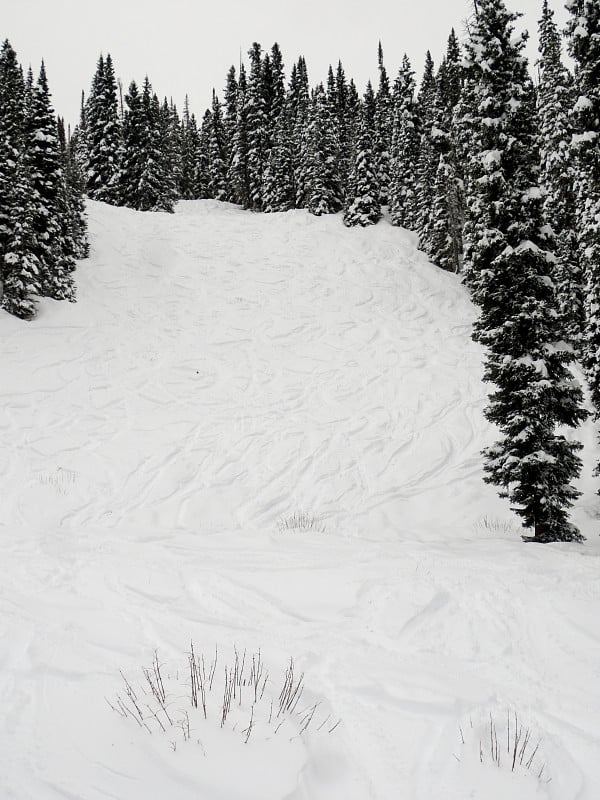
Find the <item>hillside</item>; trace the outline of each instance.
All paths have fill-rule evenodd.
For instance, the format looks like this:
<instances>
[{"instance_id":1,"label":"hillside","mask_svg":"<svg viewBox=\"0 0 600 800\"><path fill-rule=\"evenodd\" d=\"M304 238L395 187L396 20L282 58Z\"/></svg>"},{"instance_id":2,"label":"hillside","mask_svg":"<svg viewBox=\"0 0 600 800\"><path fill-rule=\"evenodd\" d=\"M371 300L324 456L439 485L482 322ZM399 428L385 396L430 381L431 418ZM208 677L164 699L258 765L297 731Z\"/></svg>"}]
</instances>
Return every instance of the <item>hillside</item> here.
<instances>
[{"instance_id":1,"label":"hillside","mask_svg":"<svg viewBox=\"0 0 600 800\"><path fill-rule=\"evenodd\" d=\"M459 279L428 264L411 235L384 222L374 228L346 230L337 216L316 218L301 211L255 216L225 203L180 202L174 217L89 204L92 257L77 268L78 304L43 301L34 323L0 315L0 473L2 477L0 587L0 800L394 800L530 800L595 800L600 794L600 570L593 424L584 427L586 469L574 518L589 541L581 545L524 545L511 509L482 480L480 451L495 435L483 416L482 352L469 338L474 310ZM218 651L217 685L237 652L259 653L271 670L249 736L247 695L221 730L219 688L210 695L208 719L189 708L187 662L190 640L209 662ZM124 685L119 670L138 688L158 649L174 721L190 710L189 741L184 726L163 732L153 717L147 729L110 709ZM272 697L276 706L290 657L297 680L304 673L304 698L275 724L260 717ZM532 734L529 749L512 772L507 712ZM500 767L492 763L495 730L503 745ZM293 527L302 512L315 524L306 531ZM318 704L313 718L297 714Z\"/></svg>"}]
</instances>

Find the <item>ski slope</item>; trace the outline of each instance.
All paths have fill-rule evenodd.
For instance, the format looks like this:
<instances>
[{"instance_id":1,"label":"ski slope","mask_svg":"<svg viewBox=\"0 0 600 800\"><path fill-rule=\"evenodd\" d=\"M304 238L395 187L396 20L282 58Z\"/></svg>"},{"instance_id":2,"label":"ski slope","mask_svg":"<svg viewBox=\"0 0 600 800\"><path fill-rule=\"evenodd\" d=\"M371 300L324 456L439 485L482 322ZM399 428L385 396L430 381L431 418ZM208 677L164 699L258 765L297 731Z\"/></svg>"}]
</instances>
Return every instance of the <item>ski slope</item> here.
<instances>
[{"instance_id":1,"label":"ski slope","mask_svg":"<svg viewBox=\"0 0 600 800\"><path fill-rule=\"evenodd\" d=\"M600 795L600 557L594 425L584 427L586 467L574 519L589 539L583 545L523 545L517 519L482 479L480 451L495 435L483 416L482 352L469 338L474 311L458 279L428 264L411 235L384 222L369 230L344 229L338 217L314 218L303 212L256 216L224 203L181 202L174 217L89 204L92 257L78 266L78 304L42 301L37 319L29 324L0 315L0 800L507 800L596 800ZM254 708L248 665L229 716L221 728L224 668L233 669L235 649L269 665ZM216 651L215 683L207 698L207 718L191 705L187 655L191 640L209 665ZM157 652L171 727L142 674ZM290 659L304 693L296 705L276 714ZM117 695L131 708L121 670L135 693L146 724L119 713ZM531 735L523 756L512 759L515 730ZM315 525L294 529L293 516L304 512Z\"/></svg>"}]
</instances>

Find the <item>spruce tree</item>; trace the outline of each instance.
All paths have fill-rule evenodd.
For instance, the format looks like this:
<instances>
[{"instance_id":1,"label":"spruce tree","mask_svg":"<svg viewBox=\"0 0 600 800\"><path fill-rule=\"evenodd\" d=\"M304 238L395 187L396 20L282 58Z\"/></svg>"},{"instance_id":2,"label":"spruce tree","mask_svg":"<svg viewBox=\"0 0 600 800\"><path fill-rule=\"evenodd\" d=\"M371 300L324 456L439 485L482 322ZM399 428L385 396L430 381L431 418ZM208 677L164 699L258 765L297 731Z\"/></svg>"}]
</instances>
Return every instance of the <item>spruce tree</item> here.
<instances>
[{"instance_id":1,"label":"spruce tree","mask_svg":"<svg viewBox=\"0 0 600 800\"><path fill-rule=\"evenodd\" d=\"M343 198L338 169L339 144L337 139L333 114L323 86L321 83L314 92L310 106L307 134L307 209L313 214L318 216L340 211L343 206Z\"/></svg>"},{"instance_id":2,"label":"spruce tree","mask_svg":"<svg viewBox=\"0 0 600 800\"><path fill-rule=\"evenodd\" d=\"M554 278L557 288L560 315L565 338L578 348L583 330L583 285L577 236L577 214L575 185L576 171L571 149L573 129L570 113L574 102L572 77L562 63L560 35L553 18L554 14L545 0L539 29L540 57L538 62L539 76L538 103L540 155L541 159L541 182L544 189L544 213L555 234L557 260Z\"/></svg>"},{"instance_id":3,"label":"spruce tree","mask_svg":"<svg viewBox=\"0 0 600 800\"><path fill-rule=\"evenodd\" d=\"M419 152L419 138L414 95L415 89L414 73L409 60L405 54L397 79L394 84L393 99L394 116L393 121L390 208L392 224L412 229L416 228L417 212L416 189L416 169Z\"/></svg>"},{"instance_id":4,"label":"spruce tree","mask_svg":"<svg viewBox=\"0 0 600 800\"><path fill-rule=\"evenodd\" d=\"M392 101L389 80L383 59L383 52L381 42L379 42L378 53L379 84L376 96L374 144L378 169L378 180L381 204L386 206L389 202L391 173L392 132L393 128Z\"/></svg>"},{"instance_id":5,"label":"spruce tree","mask_svg":"<svg viewBox=\"0 0 600 800\"><path fill-rule=\"evenodd\" d=\"M350 179L343 220L347 227L359 225L364 227L370 225L376 224L382 216L377 178L376 164L373 151L371 130L369 126L369 109L365 106L361 120L356 147L354 167Z\"/></svg>"},{"instance_id":6,"label":"spruce tree","mask_svg":"<svg viewBox=\"0 0 600 800\"><path fill-rule=\"evenodd\" d=\"M41 294L59 300L75 301L75 287L72 276L75 266L73 254L74 244L66 239L68 227L66 187L56 119L52 108L44 63L42 62L38 80L31 92L31 98L25 123L25 159L31 182L31 223L35 240L34 251L41 268Z\"/></svg>"},{"instance_id":7,"label":"spruce tree","mask_svg":"<svg viewBox=\"0 0 600 800\"><path fill-rule=\"evenodd\" d=\"M576 63L575 88L575 102L572 109L572 119L574 131L571 142L571 148L575 163L576 213L580 263L584 273L584 291L585 325L582 344L582 356L596 410L600 410L600 0L569 0L567 7L570 13L567 29L569 40L569 50Z\"/></svg>"},{"instance_id":8,"label":"spruce tree","mask_svg":"<svg viewBox=\"0 0 600 800\"><path fill-rule=\"evenodd\" d=\"M237 116L232 146L231 161L229 169L228 180L232 201L245 208L251 207L250 188L248 164L248 153L249 147L248 132L247 89L246 72L241 64L237 88L236 112Z\"/></svg>"},{"instance_id":9,"label":"spruce tree","mask_svg":"<svg viewBox=\"0 0 600 800\"><path fill-rule=\"evenodd\" d=\"M557 299L549 265L554 261L551 232L543 223L536 144L535 95L523 53L525 38L514 35L514 22L518 15L507 11L504 0L479 0L477 17L473 20L466 48L466 102L471 149L466 168L467 221L465 226L466 278L480 310L473 337L487 348L483 380L495 385L485 414L499 428L503 438L484 452L486 481L499 487L500 496L509 498L525 527L533 529L533 541L579 541L582 535L568 520L568 509L579 494L571 484L580 472L579 443L569 442L559 430L564 426L574 427L585 418L581 390L568 370L574 358L572 349L562 340L558 328Z\"/></svg>"},{"instance_id":10,"label":"spruce tree","mask_svg":"<svg viewBox=\"0 0 600 800\"><path fill-rule=\"evenodd\" d=\"M263 179L263 192L264 212L275 212L286 211L294 207L295 195L293 176L293 158L291 142L291 126L288 112L284 109L277 120L273 134L273 141Z\"/></svg>"},{"instance_id":11,"label":"spruce tree","mask_svg":"<svg viewBox=\"0 0 600 800\"><path fill-rule=\"evenodd\" d=\"M439 129L434 125L439 107L436 101L439 97L433 62L429 50L426 55L424 74L417 100L417 110L419 133L419 155L416 171L416 230L419 236L420 249L427 249L433 202L433 193L440 153L439 144L436 138Z\"/></svg>"},{"instance_id":12,"label":"spruce tree","mask_svg":"<svg viewBox=\"0 0 600 800\"><path fill-rule=\"evenodd\" d=\"M20 155L23 149L24 101L24 79L16 54L9 41L5 40L0 51L0 255L2 254L4 245L11 233L14 218L12 188L15 185ZM0 271L0 281L2 276Z\"/></svg>"},{"instance_id":13,"label":"spruce tree","mask_svg":"<svg viewBox=\"0 0 600 800\"><path fill-rule=\"evenodd\" d=\"M214 199L222 201L226 200L229 194L227 183L227 160L226 137L221 104L215 91L213 90L208 146L208 189L210 196Z\"/></svg>"},{"instance_id":14,"label":"spruce tree","mask_svg":"<svg viewBox=\"0 0 600 800\"><path fill-rule=\"evenodd\" d=\"M250 64L246 101L247 151L247 163L250 209L258 211L262 210L263 205L262 196L263 174L267 157L268 143L267 120L267 105L265 96L264 75L261 55L262 51L260 44L254 42L249 52ZM266 72L271 78L270 65Z\"/></svg>"},{"instance_id":15,"label":"spruce tree","mask_svg":"<svg viewBox=\"0 0 600 800\"><path fill-rule=\"evenodd\" d=\"M33 208L31 182L23 151L18 154L11 193L13 220L8 233L4 236L2 261L3 271L3 291L0 291L0 307L9 313L22 319L31 319L36 313L35 296L42 294L41 280L42 267L36 254L36 238L32 228Z\"/></svg>"},{"instance_id":16,"label":"spruce tree","mask_svg":"<svg viewBox=\"0 0 600 800\"><path fill-rule=\"evenodd\" d=\"M123 153L119 181L119 200L121 204L134 209L140 209L142 201L141 196L141 185L146 155L145 147L146 131L146 126L141 97L137 84L133 79L125 96L126 109L123 117L122 131Z\"/></svg>"},{"instance_id":17,"label":"spruce tree","mask_svg":"<svg viewBox=\"0 0 600 800\"><path fill-rule=\"evenodd\" d=\"M88 157L87 170L87 192L90 198L113 204L119 204L119 175L120 171L119 156L121 144L121 132L118 111L117 88L111 56L108 54L105 60L101 54L99 59L86 109L87 153Z\"/></svg>"}]
</instances>

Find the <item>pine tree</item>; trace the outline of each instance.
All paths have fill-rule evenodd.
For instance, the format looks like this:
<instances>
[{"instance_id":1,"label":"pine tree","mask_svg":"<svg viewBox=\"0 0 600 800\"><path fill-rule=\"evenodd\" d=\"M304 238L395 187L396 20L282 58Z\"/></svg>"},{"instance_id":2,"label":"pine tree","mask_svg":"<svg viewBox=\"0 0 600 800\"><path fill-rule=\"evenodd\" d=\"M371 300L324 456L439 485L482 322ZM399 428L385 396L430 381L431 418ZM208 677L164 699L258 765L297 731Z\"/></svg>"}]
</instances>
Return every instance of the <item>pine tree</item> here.
<instances>
[{"instance_id":1,"label":"pine tree","mask_svg":"<svg viewBox=\"0 0 600 800\"><path fill-rule=\"evenodd\" d=\"M247 154L247 164L250 208L259 212L263 206L262 197L263 173L266 161L268 146L267 121L267 112L265 98L264 78L261 54L261 45L255 42L249 52L250 64L246 102L246 117L248 149ZM270 76L270 65L266 73Z\"/></svg>"},{"instance_id":2,"label":"pine tree","mask_svg":"<svg viewBox=\"0 0 600 800\"><path fill-rule=\"evenodd\" d=\"M184 199L193 199L196 197L195 188L197 183L196 170L198 158L199 142L199 134L196 120L194 115L189 113L189 105L187 96L186 95L181 126L181 174L179 192L180 197Z\"/></svg>"},{"instance_id":3,"label":"pine tree","mask_svg":"<svg viewBox=\"0 0 600 800\"><path fill-rule=\"evenodd\" d=\"M436 91L431 111L432 123L422 150L427 150L432 163L429 171L433 172L433 164L437 164L437 170L431 184L430 209L427 215L421 218L419 228L419 245L428 255L433 263L449 271L460 272L462 268L462 230L464 223L464 204L462 186L462 174L457 156L453 125L454 114L461 94L462 70L460 64L460 50L453 30L449 36L447 52L436 77Z\"/></svg>"},{"instance_id":4,"label":"pine tree","mask_svg":"<svg viewBox=\"0 0 600 800\"><path fill-rule=\"evenodd\" d=\"M7 268L4 262L4 253L14 233L14 225L19 216L18 209L22 207L22 198L17 196L17 187L22 179L22 170L20 166L24 145L23 137L24 129L24 83L22 71L15 52L8 40L5 40L0 51L0 296L2 296L2 284L6 282Z\"/></svg>"},{"instance_id":5,"label":"pine tree","mask_svg":"<svg viewBox=\"0 0 600 800\"><path fill-rule=\"evenodd\" d=\"M417 100L417 110L419 133L419 157L417 162L416 179L416 230L419 236L419 247L427 251L429 231L433 202L433 192L439 160L440 148L435 136L438 131L434 126L439 103L436 107L436 100L439 96L434 71L434 64L429 50L426 55L424 74Z\"/></svg>"},{"instance_id":6,"label":"pine tree","mask_svg":"<svg viewBox=\"0 0 600 800\"><path fill-rule=\"evenodd\" d=\"M146 126L141 97L136 81L132 81L125 97L126 109L124 115L122 130L123 154L119 182L119 195L120 203L134 209L139 209L142 203L141 192L141 183L144 170L145 152Z\"/></svg>"},{"instance_id":7,"label":"pine tree","mask_svg":"<svg viewBox=\"0 0 600 800\"><path fill-rule=\"evenodd\" d=\"M105 60L101 54L99 59L86 109L87 151L88 158L87 169L87 192L90 198L113 204L119 204L119 180L120 166L118 157L121 145L121 134L118 113L117 88L111 56L108 54Z\"/></svg>"},{"instance_id":8,"label":"pine tree","mask_svg":"<svg viewBox=\"0 0 600 800\"><path fill-rule=\"evenodd\" d=\"M87 216L84 199L84 178L76 152L76 143L71 136L66 143L66 148L64 158L64 170L67 188L69 195L70 217L69 223L70 227L70 234L74 247L73 254L76 259L83 259L89 256L89 246Z\"/></svg>"},{"instance_id":9,"label":"pine tree","mask_svg":"<svg viewBox=\"0 0 600 800\"><path fill-rule=\"evenodd\" d=\"M41 268L41 294L59 300L75 301L75 289L72 273L75 267L73 255L74 243L65 239L68 228L66 188L56 121L52 107L44 63L42 62L38 80L32 90L30 104L25 124L25 163L30 176L32 193L31 200L31 224L35 240L34 251Z\"/></svg>"},{"instance_id":10,"label":"pine tree","mask_svg":"<svg viewBox=\"0 0 600 800\"><path fill-rule=\"evenodd\" d=\"M307 133L310 97L307 67L305 59L301 56L292 71L289 90L290 116L292 135L293 178L295 193L295 208L306 208L308 200L309 176L308 137Z\"/></svg>"},{"instance_id":11,"label":"pine tree","mask_svg":"<svg viewBox=\"0 0 600 800\"><path fill-rule=\"evenodd\" d=\"M11 192L14 218L3 244L3 292L0 292L0 308L22 319L31 319L36 314L36 305L34 297L41 294L41 283L42 267L36 254L36 241L31 222L33 215L32 188L23 152L17 158L14 180Z\"/></svg>"},{"instance_id":12,"label":"pine tree","mask_svg":"<svg viewBox=\"0 0 600 800\"><path fill-rule=\"evenodd\" d=\"M263 199L265 212L275 212L286 211L294 207L295 193L293 179L293 160L291 142L291 127L288 113L284 110L278 117L273 135L273 141L263 179Z\"/></svg>"},{"instance_id":13,"label":"pine tree","mask_svg":"<svg viewBox=\"0 0 600 800\"><path fill-rule=\"evenodd\" d=\"M237 116L235 130L232 145L232 152L228 178L228 184L230 188L232 201L246 208L250 207L250 187L248 165L248 153L249 145L248 141L247 108L247 86L245 68L241 65L237 89L236 112Z\"/></svg>"},{"instance_id":14,"label":"pine tree","mask_svg":"<svg viewBox=\"0 0 600 800\"><path fill-rule=\"evenodd\" d=\"M227 161L226 138L221 105L217 95L213 89L208 145L208 190L211 197L217 200L226 200L229 194L227 183Z\"/></svg>"},{"instance_id":15,"label":"pine tree","mask_svg":"<svg viewBox=\"0 0 600 800\"><path fill-rule=\"evenodd\" d=\"M392 178L390 200L391 219L393 224L411 229L416 227L417 212L416 191L416 169L419 152L419 138L414 95L415 89L414 73L406 54L394 85L393 98L394 117L393 122L392 153Z\"/></svg>"},{"instance_id":16,"label":"pine tree","mask_svg":"<svg viewBox=\"0 0 600 800\"><path fill-rule=\"evenodd\" d=\"M372 147L372 138L369 123L369 108L364 108L357 141L354 167L351 175L349 188L344 211L344 224L348 227L359 225L363 227L377 223L381 217L381 208L379 200L379 189L377 181L376 165Z\"/></svg>"},{"instance_id":17,"label":"pine tree","mask_svg":"<svg viewBox=\"0 0 600 800\"><path fill-rule=\"evenodd\" d=\"M592 396L596 409L600 411L600 0L569 0L567 7L570 13L567 29L569 40L569 50L576 63L575 92L575 103L572 110L574 132L571 143L575 164L575 179L577 227L580 263L584 274L585 327L582 345L583 363L589 380Z\"/></svg>"},{"instance_id":18,"label":"pine tree","mask_svg":"<svg viewBox=\"0 0 600 800\"><path fill-rule=\"evenodd\" d=\"M392 133L393 127L392 102L389 80L383 59L383 52L381 42L379 42L378 52L379 84L376 96L374 144L378 169L378 180L380 195L380 201L382 205L387 205L389 201L391 174Z\"/></svg>"},{"instance_id":19,"label":"pine tree","mask_svg":"<svg viewBox=\"0 0 600 800\"><path fill-rule=\"evenodd\" d=\"M343 197L337 165L339 148L336 133L333 114L323 86L320 84L314 92L311 102L307 130L307 169L306 173L307 189L307 207L310 213L318 216L340 211L343 206Z\"/></svg>"},{"instance_id":20,"label":"pine tree","mask_svg":"<svg viewBox=\"0 0 600 800\"><path fill-rule=\"evenodd\" d=\"M570 112L574 102L572 77L562 63L560 35L553 19L554 15L545 0L540 25L540 44L538 106L541 165L541 182L545 190L544 210L546 221L551 225L555 235L557 260L554 278L557 286L560 313L565 338L576 346L580 343L583 327L583 286L577 237L577 216L575 182L575 166L571 151L572 127Z\"/></svg>"},{"instance_id":21,"label":"pine tree","mask_svg":"<svg viewBox=\"0 0 600 800\"><path fill-rule=\"evenodd\" d=\"M558 430L563 426L575 427L587 414L582 408L582 391L568 371L574 357L572 350L560 337L555 289L549 271L554 258L551 233L543 223L536 148L535 95L523 53L525 38L514 36L514 22L518 15L507 11L504 0L479 0L477 16L472 25L466 48L466 101L471 148L466 168L467 218L465 227L466 277L481 314L474 328L474 338L487 348L483 380L495 384L485 415L498 426L503 438L484 452L486 481L499 487L501 496L508 497L527 528L533 528L535 541L578 541L582 535L568 520L568 510L579 493L571 486L581 469L578 443L568 441Z\"/></svg>"}]
</instances>

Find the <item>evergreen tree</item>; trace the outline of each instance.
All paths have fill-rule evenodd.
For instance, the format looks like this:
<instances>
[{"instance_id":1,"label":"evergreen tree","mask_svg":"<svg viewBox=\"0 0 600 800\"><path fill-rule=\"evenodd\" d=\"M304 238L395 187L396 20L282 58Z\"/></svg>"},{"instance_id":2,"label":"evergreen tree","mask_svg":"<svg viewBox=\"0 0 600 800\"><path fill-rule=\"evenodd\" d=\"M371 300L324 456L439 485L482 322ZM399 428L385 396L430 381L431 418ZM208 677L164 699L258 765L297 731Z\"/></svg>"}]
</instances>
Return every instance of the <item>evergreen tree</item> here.
<instances>
[{"instance_id":1,"label":"evergreen tree","mask_svg":"<svg viewBox=\"0 0 600 800\"><path fill-rule=\"evenodd\" d=\"M32 188L24 153L18 153L11 194L13 215L13 221L4 239L3 248L3 289L0 293L0 308L22 319L30 319L35 315L36 307L34 296L41 294L41 283L42 267L36 254L36 240L31 223L33 215Z\"/></svg>"},{"instance_id":2,"label":"evergreen tree","mask_svg":"<svg viewBox=\"0 0 600 800\"><path fill-rule=\"evenodd\" d=\"M64 170L69 197L70 215L70 234L74 247L73 254L76 259L83 259L89 257L88 225L84 199L84 187L85 181L76 152L76 146L77 142L73 143L73 136L66 143Z\"/></svg>"},{"instance_id":3,"label":"evergreen tree","mask_svg":"<svg viewBox=\"0 0 600 800\"><path fill-rule=\"evenodd\" d=\"M250 205L250 187L248 165L248 152L249 148L248 137L247 86L245 68L241 65L237 89L236 111L237 115L232 147L231 161L228 178L232 201L247 209Z\"/></svg>"},{"instance_id":4,"label":"evergreen tree","mask_svg":"<svg viewBox=\"0 0 600 800\"><path fill-rule=\"evenodd\" d=\"M417 101L417 112L419 123L419 155L417 163L416 180L416 229L419 236L420 247L426 251L427 249L433 202L433 191L439 159L440 149L437 137L439 130L434 124L439 106L436 102L438 95L437 84L434 72L434 63L428 50L426 57L424 74Z\"/></svg>"},{"instance_id":5,"label":"evergreen tree","mask_svg":"<svg viewBox=\"0 0 600 800\"><path fill-rule=\"evenodd\" d=\"M383 58L383 52L381 42L379 42L378 52L379 84L376 96L374 143L378 172L378 180L380 195L380 201L382 205L387 205L389 201L391 174L391 159L393 120L392 109L392 101L389 81Z\"/></svg>"},{"instance_id":6,"label":"evergreen tree","mask_svg":"<svg viewBox=\"0 0 600 800\"><path fill-rule=\"evenodd\" d=\"M87 137L87 192L90 198L113 204L119 203L119 178L120 168L118 156L121 144L121 135L118 111L117 88L111 56L109 53L105 59L100 55L85 113Z\"/></svg>"},{"instance_id":7,"label":"evergreen tree","mask_svg":"<svg viewBox=\"0 0 600 800\"><path fill-rule=\"evenodd\" d=\"M247 151L247 163L250 209L258 211L262 210L262 196L263 174L268 150L267 111L265 99L264 78L261 55L261 45L255 42L249 52L250 64L246 101ZM270 61L266 72L270 76Z\"/></svg>"},{"instance_id":8,"label":"evergreen tree","mask_svg":"<svg viewBox=\"0 0 600 800\"><path fill-rule=\"evenodd\" d=\"M392 177L390 203L392 224L412 229L416 227L417 212L416 191L416 169L419 152L419 137L414 95L415 89L414 73L409 60L405 54L393 91L393 105L394 111L392 149Z\"/></svg>"},{"instance_id":9,"label":"evergreen tree","mask_svg":"<svg viewBox=\"0 0 600 800\"><path fill-rule=\"evenodd\" d=\"M291 127L288 113L284 110L278 117L273 135L273 141L263 179L263 190L264 212L271 212L286 211L294 207L295 195L293 176L293 160L291 142Z\"/></svg>"},{"instance_id":10,"label":"evergreen tree","mask_svg":"<svg viewBox=\"0 0 600 800\"><path fill-rule=\"evenodd\" d=\"M228 198L227 174L227 162L226 137L221 105L217 95L213 89L212 107L211 111L208 146L208 190L211 197L222 201Z\"/></svg>"},{"instance_id":11,"label":"evergreen tree","mask_svg":"<svg viewBox=\"0 0 600 800\"><path fill-rule=\"evenodd\" d=\"M381 217L381 206L379 200L379 189L377 181L376 165L372 147L372 138L369 126L369 110L365 108L361 120L357 142L354 167L351 175L344 213L344 224L348 227L359 225L363 227L377 223Z\"/></svg>"},{"instance_id":12,"label":"evergreen tree","mask_svg":"<svg viewBox=\"0 0 600 800\"><path fill-rule=\"evenodd\" d=\"M546 0L544 1L539 33L540 48L539 71L538 110L540 135L541 181L545 191L544 210L546 221L551 225L555 235L557 263L554 278L556 284L564 337L578 347L583 329L583 284L581 272L577 236L577 216L575 186L575 168L570 146L573 132L570 111L573 105L573 82L569 72L562 63L560 35L553 19L554 15Z\"/></svg>"},{"instance_id":13,"label":"evergreen tree","mask_svg":"<svg viewBox=\"0 0 600 800\"><path fill-rule=\"evenodd\" d=\"M595 406L600 410L600 0L569 0L567 7L570 13L567 29L569 40L569 50L576 63L575 92L575 103L572 110L574 133L571 144L575 163L576 213L578 224L579 256L584 275L585 328L582 345L583 364L587 373Z\"/></svg>"},{"instance_id":14,"label":"evergreen tree","mask_svg":"<svg viewBox=\"0 0 600 800\"><path fill-rule=\"evenodd\" d=\"M324 88L321 83L313 93L307 130L307 207L310 212L318 216L340 211L343 206L343 198L337 165L339 148L332 112Z\"/></svg>"},{"instance_id":15,"label":"evergreen tree","mask_svg":"<svg viewBox=\"0 0 600 800\"><path fill-rule=\"evenodd\" d=\"M196 120L194 115L189 113L189 105L187 96L186 95L181 126L181 174L179 192L180 197L184 199L194 199L196 195L197 176L196 175L198 158L199 142L199 134Z\"/></svg>"},{"instance_id":16,"label":"evergreen tree","mask_svg":"<svg viewBox=\"0 0 600 800\"><path fill-rule=\"evenodd\" d=\"M141 208L142 201L141 194L141 187L145 157L146 123L143 109L141 95L134 79L130 84L128 92L125 96L126 109L124 113L122 130L123 152L121 169L119 177L119 195L120 203L131 208L137 209Z\"/></svg>"},{"instance_id":17,"label":"evergreen tree","mask_svg":"<svg viewBox=\"0 0 600 800\"><path fill-rule=\"evenodd\" d=\"M34 250L41 268L41 294L55 299L75 301L75 288L72 275L75 265L73 255L74 243L66 239L68 229L66 188L56 120L50 101L50 96L44 63L42 62L38 80L32 91L30 105L25 124L25 159L31 182L31 224L35 241Z\"/></svg>"},{"instance_id":18,"label":"evergreen tree","mask_svg":"<svg viewBox=\"0 0 600 800\"><path fill-rule=\"evenodd\" d=\"M237 108L238 86L235 67L231 66L227 74L226 85L224 93L224 120L223 120L226 156L228 200L234 200L232 187L230 182L233 153L233 144L235 136L237 120Z\"/></svg>"},{"instance_id":19,"label":"evergreen tree","mask_svg":"<svg viewBox=\"0 0 600 800\"><path fill-rule=\"evenodd\" d=\"M504 0L480 0L466 47L466 102L471 149L466 168L467 218L465 227L466 277L481 314L474 328L474 338L487 348L484 379L495 385L485 415L499 427L503 438L485 452L486 481L500 487L501 496L508 497L527 528L533 528L535 542L581 540L581 534L568 520L568 509L579 494L570 483L580 473L579 445L557 432L564 426L575 427L587 414L582 408L582 391L569 372L574 353L559 336L556 291L548 269L554 258L551 233L543 223L536 150L535 95L523 53L525 38L514 36L514 22L518 15L507 11Z\"/></svg>"},{"instance_id":20,"label":"evergreen tree","mask_svg":"<svg viewBox=\"0 0 600 800\"><path fill-rule=\"evenodd\" d=\"M22 71L17 59L17 56L9 41L5 40L0 51L0 257L8 239L11 234L14 216L13 205L14 200L12 190L16 183L20 155L23 149L24 99L24 83ZM0 282L3 274L0 269Z\"/></svg>"},{"instance_id":21,"label":"evergreen tree","mask_svg":"<svg viewBox=\"0 0 600 800\"><path fill-rule=\"evenodd\" d=\"M292 72L289 91L291 128L292 132L293 178L295 193L295 207L300 208L306 208L308 202L309 182L309 174L308 136L307 131L310 99L308 75L305 59L301 56Z\"/></svg>"}]
</instances>

